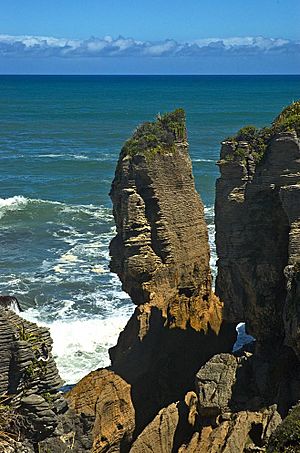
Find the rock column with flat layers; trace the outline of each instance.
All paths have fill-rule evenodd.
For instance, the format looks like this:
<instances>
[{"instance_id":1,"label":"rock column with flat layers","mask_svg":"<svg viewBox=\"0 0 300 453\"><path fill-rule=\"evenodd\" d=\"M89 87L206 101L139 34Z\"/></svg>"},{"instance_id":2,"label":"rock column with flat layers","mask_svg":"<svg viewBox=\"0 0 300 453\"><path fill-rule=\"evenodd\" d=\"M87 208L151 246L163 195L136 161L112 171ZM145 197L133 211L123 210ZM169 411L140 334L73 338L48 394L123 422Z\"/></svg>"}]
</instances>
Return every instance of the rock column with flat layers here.
<instances>
[{"instance_id":1,"label":"rock column with flat layers","mask_svg":"<svg viewBox=\"0 0 300 453\"><path fill-rule=\"evenodd\" d=\"M220 166L221 178L217 181L216 204L216 241L218 258L218 274L216 284L216 290L224 304L224 315L226 319L235 322L246 322L247 331L255 337L259 345L265 348L269 345L273 350L285 343L293 348L295 353L300 357L299 336L299 305L300 221L300 143L297 126L293 127L292 120L296 120L299 103L295 103L286 109L274 122L271 128L249 134L246 128L241 130L237 136L222 143Z\"/></svg>"},{"instance_id":2,"label":"rock column with flat layers","mask_svg":"<svg viewBox=\"0 0 300 453\"><path fill-rule=\"evenodd\" d=\"M218 258L217 293L224 304L224 318L231 322L245 322L247 330L257 341L246 351L239 351L235 354L220 354L215 356L200 369L196 378L198 409L202 422L184 451L235 452L265 451L269 453L283 451L297 452L299 448L300 440L296 427L299 422L299 407L280 425L281 420L300 399L299 324L300 202L300 103L296 102L287 107L274 121L270 127L259 130L251 126L241 129L236 136L223 142L219 164L221 176L217 182L216 201L216 241Z\"/></svg>"},{"instance_id":3,"label":"rock column with flat layers","mask_svg":"<svg viewBox=\"0 0 300 453\"><path fill-rule=\"evenodd\" d=\"M75 453L89 451L91 446L90 431L91 422L87 419L83 420L69 408L62 394L58 391L63 383L60 377L51 352L52 348L52 340L48 329L27 321L13 311L11 307L18 308L16 298L8 296L0 296L0 452L11 453L32 453L36 451L49 451L58 453L71 451Z\"/></svg>"},{"instance_id":4,"label":"rock column with flat layers","mask_svg":"<svg viewBox=\"0 0 300 453\"><path fill-rule=\"evenodd\" d=\"M242 128L235 137L222 143L220 166L221 176L217 183L216 204L216 217L218 264L217 291L224 305L224 318L230 322L246 322L247 330L256 338L256 342L234 353L216 354L201 367L196 375L195 392L189 392L183 401L164 408L137 438L132 447L132 452L151 453L151 445L155 444L158 452L202 453L298 452L300 443L299 426L299 404L288 413L300 398L299 325L300 237L299 233L300 211L299 187L300 183L300 102L286 108L273 123L271 127L258 130L253 127Z\"/></svg>"},{"instance_id":5,"label":"rock column with flat layers","mask_svg":"<svg viewBox=\"0 0 300 453\"><path fill-rule=\"evenodd\" d=\"M222 324L222 304L212 291L207 227L205 222L203 205L195 189L186 135L184 111L179 110L158 118L156 123L144 124L125 145L120 155L111 192L117 234L110 245L111 261L111 270L119 275L124 290L128 292L137 307L133 316L119 339L117 346L111 350L112 367L126 380L137 385L137 398L145 397L151 407L156 400L156 409L180 398L192 386L196 369L218 350L231 350L234 334L234 327ZM148 141L154 140L153 135L160 139L149 148Z\"/></svg>"},{"instance_id":6,"label":"rock column with flat layers","mask_svg":"<svg viewBox=\"0 0 300 453\"><path fill-rule=\"evenodd\" d=\"M108 420L101 422L101 426L95 427L98 437L103 438L95 451L112 451L116 443L130 444L130 431L133 441L162 408L184 398L185 393L193 388L196 370L216 353L230 351L236 338L235 324L222 322L222 304L213 292L209 262L209 250L207 228L204 217L203 205L195 189L191 162L188 152L184 112L180 109L175 112L158 117L156 122L142 124L125 144L121 152L111 190L117 233L110 246L111 260L111 270L119 275L123 287L137 306L134 313L119 338L117 345L110 350L112 364L109 379L123 379L120 389L129 385L133 411L127 397L123 399L125 403L121 408L114 399L113 405L120 420L128 413L134 413L134 422L127 431L121 421L118 429L116 420L112 422L114 428L107 429ZM83 395L77 385L70 393L71 404L78 410L84 406ZM98 379L104 382L108 380L107 371L98 370ZM96 408L103 396L101 392L94 395ZM94 376L85 378L86 384ZM102 434L109 431L109 436Z\"/></svg>"}]
</instances>

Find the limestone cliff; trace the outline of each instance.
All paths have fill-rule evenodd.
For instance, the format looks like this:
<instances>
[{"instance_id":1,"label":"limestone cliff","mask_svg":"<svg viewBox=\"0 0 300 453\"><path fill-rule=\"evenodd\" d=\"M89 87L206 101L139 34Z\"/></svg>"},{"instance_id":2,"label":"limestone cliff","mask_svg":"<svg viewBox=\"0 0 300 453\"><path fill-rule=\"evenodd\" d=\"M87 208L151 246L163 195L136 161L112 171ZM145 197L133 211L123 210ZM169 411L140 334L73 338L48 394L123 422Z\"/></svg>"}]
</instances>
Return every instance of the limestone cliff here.
<instances>
[{"instance_id":1,"label":"limestone cliff","mask_svg":"<svg viewBox=\"0 0 300 453\"><path fill-rule=\"evenodd\" d=\"M144 394L145 401L149 399L148 386L152 388L150 408L156 400L156 409L180 398L192 385L196 369L217 351L231 349L234 336L234 327L222 324L222 305L211 289L211 275L209 265L209 252L207 228L205 222L203 205L195 189L191 162L188 152L184 111L178 111L158 117L156 122L142 125L125 145L120 155L111 192L117 234L111 244L111 269L119 275L124 289L138 306L132 318L120 337L116 348L111 350L112 368L131 383L137 383L139 398ZM160 138L154 147L147 142L153 133Z\"/></svg>"},{"instance_id":2,"label":"limestone cliff","mask_svg":"<svg viewBox=\"0 0 300 453\"><path fill-rule=\"evenodd\" d=\"M284 343L292 347L299 357L299 345L298 332L299 318L297 301L299 296L298 279L298 271L300 259L300 238L299 234L300 216L300 174L299 103L295 103L283 111L270 128L251 132L251 128L242 129L235 138L223 142L219 164L221 176L217 183L216 204L216 241L218 257L218 274L216 284L216 290L224 304L224 317L234 322L246 322L247 331L265 348L270 344L272 349L279 347Z\"/></svg>"},{"instance_id":3,"label":"limestone cliff","mask_svg":"<svg viewBox=\"0 0 300 453\"><path fill-rule=\"evenodd\" d=\"M79 383L69 394L70 405L76 410L89 414L90 405L84 403L84 387L98 386L91 399L96 401L93 411L96 419L93 451L127 451L134 440L161 409L184 398L186 392L193 389L196 370L216 353L231 351L236 336L235 324L222 321L222 304L212 291L207 228L205 223L203 205L195 189L185 127L185 113L180 109L172 113L159 116L155 122L142 124L125 144L120 154L111 191L117 234L110 244L111 270L119 275L123 286L137 306L134 313L119 338L117 345L110 352L112 365L107 376L107 370L99 370L85 379L85 384ZM111 421L99 414L101 401L114 412ZM105 390L109 385L119 389L118 396L124 403L120 406L113 395L109 401L109 393ZM136 441L134 451L138 451L140 441ZM128 400L128 384L130 395Z\"/></svg>"},{"instance_id":4,"label":"limestone cliff","mask_svg":"<svg viewBox=\"0 0 300 453\"><path fill-rule=\"evenodd\" d=\"M93 452L229 453L256 452L274 451L272 445L290 445L284 434L291 431L289 421L280 429L282 418L300 397L300 367L298 345L299 293L299 216L298 203L300 169L299 134L299 106L297 102L284 111L274 122L271 128L260 130L248 126L222 145L220 165L221 177L217 182L216 217L218 264L217 290L219 298L212 292L207 235L202 204L195 190L188 150L183 111L157 117L157 122L142 125L122 149L111 190L117 233L111 244L111 269L119 275L123 286L137 306L116 346L110 350L112 366L87 375L69 394L70 405L78 412L95 417ZM235 325L244 320L248 330L258 340L246 349L232 353Z\"/></svg>"},{"instance_id":5,"label":"limestone cliff","mask_svg":"<svg viewBox=\"0 0 300 453\"><path fill-rule=\"evenodd\" d=\"M118 234L111 243L111 270L119 275L124 289L138 306L147 303L160 309L170 326L184 328L189 324L197 331L206 330L208 319L215 332L219 330L221 319L221 310L216 299L212 300L207 227L205 223L203 205L195 189L185 129L184 113L179 110L156 120L159 125L166 129L172 121L182 128L181 136L175 136L173 145L159 150L146 151L137 147L133 154L130 153L132 144L127 143L121 152L110 194L113 202L113 210ZM202 320L197 313L209 308L213 304L216 309ZM188 301L192 301L193 310L183 309Z\"/></svg>"}]
</instances>

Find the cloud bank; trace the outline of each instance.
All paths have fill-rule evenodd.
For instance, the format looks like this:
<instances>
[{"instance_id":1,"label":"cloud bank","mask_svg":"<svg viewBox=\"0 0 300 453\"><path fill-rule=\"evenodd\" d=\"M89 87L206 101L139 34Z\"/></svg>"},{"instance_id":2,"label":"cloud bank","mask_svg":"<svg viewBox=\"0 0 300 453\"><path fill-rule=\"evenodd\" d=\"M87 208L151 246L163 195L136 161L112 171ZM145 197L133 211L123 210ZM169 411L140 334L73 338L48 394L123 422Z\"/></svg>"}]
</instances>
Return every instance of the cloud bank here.
<instances>
[{"instance_id":1,"label":"cloud bank","mask_svg":"<svg viewBox=\"0 0 300 453\"><path fill-rule=\"evenodd\" d=\"M213 38L201 39L189 42L181 43L169 38L161 42L141 41L130 38L119 37L115 39L110 36L102 38L92 37L85 40L77 40L39 36L16 36L0 34L0 56L17 58L32 57L56 57L65 58L88 57L92 58L103 57L186 57L217 56L240 56L275 55L300 54L300 41L277 38L253 37Z\"/></svg>"}]
</instances>

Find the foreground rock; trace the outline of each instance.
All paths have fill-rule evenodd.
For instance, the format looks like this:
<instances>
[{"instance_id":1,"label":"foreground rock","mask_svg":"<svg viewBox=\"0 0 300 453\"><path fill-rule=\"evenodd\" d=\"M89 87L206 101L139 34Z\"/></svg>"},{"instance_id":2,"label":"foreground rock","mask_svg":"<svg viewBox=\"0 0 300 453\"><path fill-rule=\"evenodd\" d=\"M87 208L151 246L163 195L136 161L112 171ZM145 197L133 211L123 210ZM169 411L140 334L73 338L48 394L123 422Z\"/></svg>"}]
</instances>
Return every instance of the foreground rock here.
<instances>
[{"instance_id":1,"label":"foreground rock","mask_svg":"<svg viewBox=\"0 0 300 453\"><path fill-rule=\"evenodd\" d=\"M130 394L131 386L123 380L120 376L109 370L104 369L102 370L93 372L81 380L79 384L69 392L68 398L72 407L77 413L95 417L95 421L93 431L93 437L94 441L92 449L93 452L112 451L119 451L130 444L135 427L135 413Z\"/></svg>"},{"instance_id":2,"label":"foreground rock","mask_svg":"<svg viewBox=\"0 0 300 453\"><path fill-rule=\"evenodd\" d=\"M217 353L231 351L236 335L235 324L222 322L222 304L212 291L207 228L205 223L203 205L195 189L191 163L188 152L184 111L178 110L170 114L160 116L155 123L146 123L137 130L121 151L111 192L117 234L110 245L111 269L119 275L124 289L131 297L137 308L119 338L117 345L109 351L112 363L110 377L118 391L117 397L122 399L128 423L123 423L124 413L118 406L111 419L98 417L99 411L97 402L93 413L96 417L94 440L95 451L126 451L146 426L158 413L160 409L184 399L186 392L194 388L194 378L199 367ZM107 378L107 370L99 370L73 389L69 396L70 405L76 409L78 400L83 402L84 382L94 381L105 382ZM106 407L115 408L118 404L114 395L106 392L102 384L96 386L92 400L106 401ZM162 449L170 442L165 437L160 443ZM134 411L130 409L128 386ZM167 417L164 427L170 424ZM79 409L86 413L88 407ZM135 442L135 452L140 447Z\"/></svg>"},{"instance_id":3,"label":"foreground rock","mask_svg":"<svg viewBox=\"0 0 300 453\"><path fill-rule=\"evenodd\" d=\"M67 402L58 390L63 385L51 353L52 341L48 329L38 326L23 319L10 309L10 301L16 309L16 300L7 296L0 296L0 447L0 451L7 452L34 452L38 447L41 451L62 452L69 451L82 452L90 450L91 443L89 434L91 421L84 421L68 408Z\"/></svg>"}]
</instances>

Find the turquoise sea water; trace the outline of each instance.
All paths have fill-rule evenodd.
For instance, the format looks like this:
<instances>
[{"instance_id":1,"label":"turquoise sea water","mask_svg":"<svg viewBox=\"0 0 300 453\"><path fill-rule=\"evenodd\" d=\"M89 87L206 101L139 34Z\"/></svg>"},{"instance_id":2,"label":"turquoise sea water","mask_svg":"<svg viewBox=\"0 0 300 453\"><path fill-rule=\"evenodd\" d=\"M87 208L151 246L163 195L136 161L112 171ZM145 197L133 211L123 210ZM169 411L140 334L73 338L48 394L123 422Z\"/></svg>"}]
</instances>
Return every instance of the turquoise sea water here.
<instances>
[{"instance_id":1,"label":"turquoise sea water","mask_svg":"<svg viewBox=\"0 0 300 453\"><path fill-rule=\"evenodd\" d=\"M283 107L300 97L300 76L0 76L0 293L11 293L18 297L27 318L49 325L54 341L54 349L62 375L69 382L74 382L90 370L108 363L107 348L115 342L117 336L134 308L127 295L122 292L117 277L108 272L108 244L114 233L114 225L108 193L121 146L140 122L153 119L156 114L182 107L186 110L189 140L196 185L205 204L212 248L212 260L215 259L213 244L214 227L213 220L214 186L219 171L215 163L219 156L220 141L246 124L264 126L271 122Z\"/></svg>"}]
</instances>

